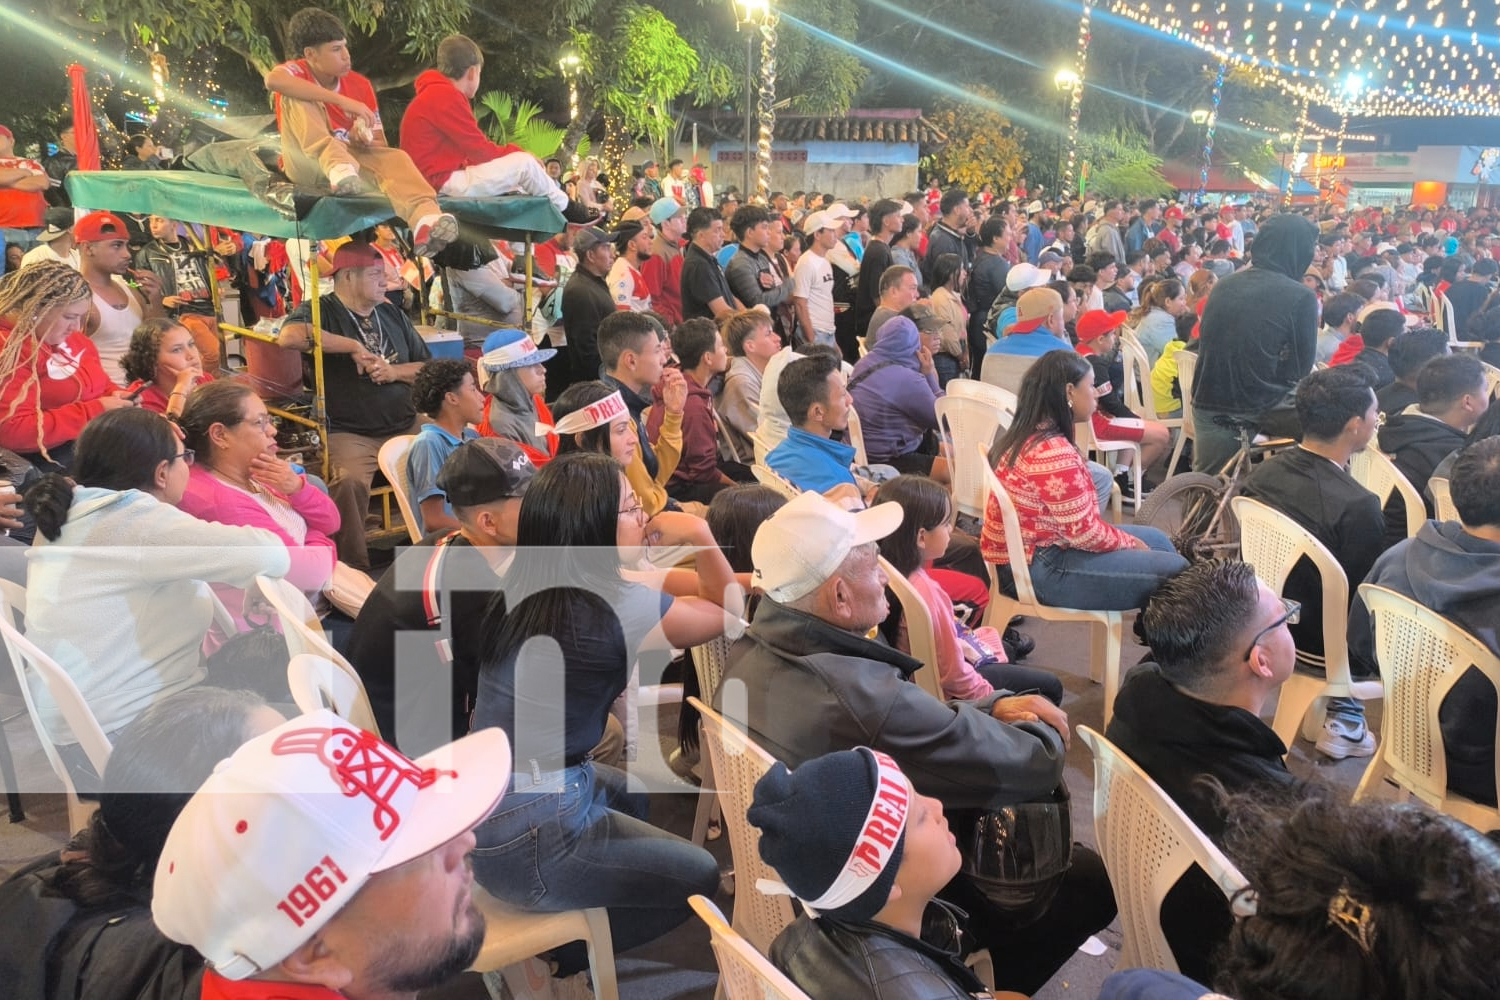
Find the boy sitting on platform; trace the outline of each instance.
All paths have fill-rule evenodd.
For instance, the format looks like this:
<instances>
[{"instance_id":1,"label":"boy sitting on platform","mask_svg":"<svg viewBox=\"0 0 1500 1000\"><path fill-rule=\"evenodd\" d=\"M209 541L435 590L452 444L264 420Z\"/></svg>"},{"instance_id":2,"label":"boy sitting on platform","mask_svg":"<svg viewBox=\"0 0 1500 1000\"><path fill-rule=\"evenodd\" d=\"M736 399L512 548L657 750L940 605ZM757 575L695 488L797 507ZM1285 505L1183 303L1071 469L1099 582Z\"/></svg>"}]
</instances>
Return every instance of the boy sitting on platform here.
<instances>
[{"instance_id":1,"label":"boy sitting on platform","mask_svg":"<svg viewBox=\"0 0 1500 1000\"><path fill-rule=\"evenodd\" d=\"M295 185L331 190L337 196L361 195L372 182L389 198L396 213L410 225L416 255L433 257L458 235L457 219L441 211L435 193L405 152L387 145L373 87L368 79L352 70L344 25L335 15L311 6L295 13L289 22L287 36L293 51L301 55L273 68L263 80L274 96L282 142L282 168Z\"/></svg>"}]
</instances>

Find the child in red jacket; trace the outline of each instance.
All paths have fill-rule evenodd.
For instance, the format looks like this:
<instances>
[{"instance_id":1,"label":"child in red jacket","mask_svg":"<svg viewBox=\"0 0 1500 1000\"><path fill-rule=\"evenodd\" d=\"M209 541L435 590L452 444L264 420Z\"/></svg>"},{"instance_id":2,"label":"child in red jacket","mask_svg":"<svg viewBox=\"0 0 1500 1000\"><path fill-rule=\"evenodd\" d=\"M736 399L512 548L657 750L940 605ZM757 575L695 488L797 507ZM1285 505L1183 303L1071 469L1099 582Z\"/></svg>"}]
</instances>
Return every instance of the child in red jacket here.
<instances>
[{"instance_id":1,"label":"child in red jacket","mask_svg":"<svg viewBox=\"0 0 1500 1000\"><path fill-rule=\"evenodd\" d=\"M437 49L437 68L422 72L415 81L416 96L407 109L401 123L401 146L433 188L448 197L482 198L514 193L548 198L570 223L590 224L599 220L600 212L570 199L547 173L541 161L516 145L499 146L488 139L478 126L470 104L478 90L484 57L478 46L466 36L457 34L444 38Z\"/></svg>"},{"instance_id":2,"label":"child in red jacket","mask_svg":"<svg viewBox=\"0 0 1500 1000\"><path fill-rule=\"evenodd\" d=\"M373 87L368 79L352 70L344 25L336 16L317 8L304 8L291 17L287 33L292 49L303 56L275 67L264 77L265 87L275 95L278 124L282 137L283 169L295 184L317 188L331 188L335 195L352 196L366 191L366 178L374 181L411 228L416 255L433 257L458 235L457 219L441 211L433 188L422 177L407 154L387 144Z\"/></svg>"}]
</instances>

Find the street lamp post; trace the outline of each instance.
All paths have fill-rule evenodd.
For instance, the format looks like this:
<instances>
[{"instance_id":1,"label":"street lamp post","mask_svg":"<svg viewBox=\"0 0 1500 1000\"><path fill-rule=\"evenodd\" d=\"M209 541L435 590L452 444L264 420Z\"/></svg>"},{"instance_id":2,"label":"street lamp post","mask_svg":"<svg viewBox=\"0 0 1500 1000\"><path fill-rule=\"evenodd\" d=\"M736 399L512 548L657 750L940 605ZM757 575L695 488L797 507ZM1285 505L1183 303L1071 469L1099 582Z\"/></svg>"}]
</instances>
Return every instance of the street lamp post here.
<instances>
[{"instance_id":1,"label":"street lamp post","mask_svg":"<svg viewBox=\"0 0 1500 1000\"><path fill-rule=\"evenodd\" d=\"M751 188L752 133L754 110L754 52L755 30L770 13L770 0L733 0L736 17L736 31L744 29L746 40L746 57L743 185L741 197L746 202L750 196Z\"/></svg>"},{"instance_id":2,"label":"street lamp post","mask_svg":"<svg viewBox=\"0 0 1500 1000\"><path fill-rule=\"evenodd\" d=\"M1054 177L1054 195L1059 196L1066 194L1063 190L1064 177L1063 158L1063 131L1068 128L1067 122L1075 89L1079 80L1077 73L1073 69L1066 68L1056 71L1053 80L1055 87L1061 96L1061 107L1063 120L1061 128L1057 134L1056 144L1057 152Z\"/></svg>"}]
</instances>

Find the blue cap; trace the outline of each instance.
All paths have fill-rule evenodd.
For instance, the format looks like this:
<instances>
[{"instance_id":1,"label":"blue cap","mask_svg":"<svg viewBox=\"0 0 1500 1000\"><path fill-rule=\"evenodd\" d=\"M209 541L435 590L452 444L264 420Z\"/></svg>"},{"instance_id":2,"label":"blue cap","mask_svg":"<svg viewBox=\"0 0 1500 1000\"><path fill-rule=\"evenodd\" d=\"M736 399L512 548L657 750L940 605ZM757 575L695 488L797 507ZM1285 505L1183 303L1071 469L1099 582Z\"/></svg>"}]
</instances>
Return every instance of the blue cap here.
<instances>
[{"instance_id":1,"label":"blue cap","mask_svg":"<svg viewBox=\"0 0 1500 1000\"><path fill-rule=\"evenodd\" d=\"M649 213L651 219L654 224L659 225L685 211L684 207L673 198L663 197L655 202L651 207Z\"/></svg>"},{"instance_id":2,"label":"blue cap","mask_svg":"<svg viewBox=\"0 0 1500 1000\"><path fill-rule=\"evenodd\" d=\"M546 362L556 355L556 350L538 348L525 331L513 328L504 328L492 332L483 343L482 366L489 372L525 367Z\"/></svg>"}]
</instances>

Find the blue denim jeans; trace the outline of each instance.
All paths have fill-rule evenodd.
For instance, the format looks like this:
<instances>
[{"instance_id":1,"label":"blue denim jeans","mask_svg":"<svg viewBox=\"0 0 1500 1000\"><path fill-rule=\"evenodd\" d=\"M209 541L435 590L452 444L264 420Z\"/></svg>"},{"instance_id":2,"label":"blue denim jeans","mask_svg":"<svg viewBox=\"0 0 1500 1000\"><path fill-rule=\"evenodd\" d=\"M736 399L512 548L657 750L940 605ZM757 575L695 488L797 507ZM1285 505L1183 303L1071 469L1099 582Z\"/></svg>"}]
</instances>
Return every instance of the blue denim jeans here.
<instances>
[{"instance_id":1,"label":"blue denim jeans","mask_svg":"<svg viewBox=\"0 0 1500 1000\"><path fill-rule=\"evenodd\" d=\"M1158 529L1136 526L1119 526L1121 530L1145 542L1149 550L1129 549L1107 552L1093 552L1056 547L1037 548L1030 565L1031 577L1038 599L1045 604L1059 607L1090 610L1126 610L1140 608L1161 583L1188 567L1188 561L1176 552L1167 536Z\"/></svg>"},{"instance_id":2,"label":"blue denim jeans","mask_svg":"<svg viewBox=\"0 0 1500 1000\"><path fill-rule=\"evenodd\" d=\"M687 901L693 893L712 897L719 887L718 862L706 851L645 821L649 809L646 795L628 793L625 773L604 765L587 763L544 776L538 785L530 775L515 775L511 789L494 812L476 830L478 845L472 856L475 877L493 895L514 906L532 911L551 912L603 906L608 910L615 951L622 953L662 935L692 916ZM571 944L555 953L561 977L586 968L584 947Z\"/></svg>"}]
</instances>

